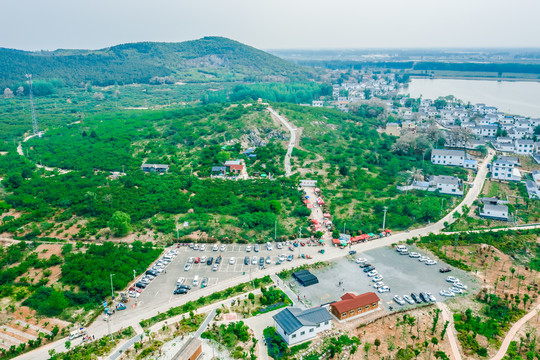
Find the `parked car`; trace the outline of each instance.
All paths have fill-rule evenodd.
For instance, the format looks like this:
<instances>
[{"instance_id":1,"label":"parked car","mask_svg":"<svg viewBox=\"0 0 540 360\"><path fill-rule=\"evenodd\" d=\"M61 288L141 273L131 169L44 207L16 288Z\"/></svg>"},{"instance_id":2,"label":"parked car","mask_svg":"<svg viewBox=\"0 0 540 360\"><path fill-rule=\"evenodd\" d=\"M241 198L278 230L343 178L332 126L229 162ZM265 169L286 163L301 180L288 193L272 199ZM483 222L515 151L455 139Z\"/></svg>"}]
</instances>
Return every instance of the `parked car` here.
<instances>
[{"instance_id":1,"label":"parked car","mask_svg":"<svg viewBox=\"0 0 540 360\"><path fill-rule=\"evenodd\" d=\"M358 251L352 250L350 252L349 250L349 255L355 255L357 252Z\"/></svg>"},{"instance_id":2,"label":"parked car","mask_svg":"<svg viewBox=\"0 0 540 360\"><path fill-rule=\"evenodd\" d=\"M269 242L267 242L266 246L268 251L272 251L273 249L273 247L271 243Z\"/></svg>"},{"instance_id":3,"label":"parked car","mask_svg":"<svg viewBox=\"0 0 540 360\"><path fill-rule=\"evenodd\" d=\"M415 302L410 296L406 295L404 295L403 298L406 302L412 305L416 303Z\"/></svg>"},{"instance_id":4,"label":"parked car","mask_svg":"<svg viewBox=\"0 0 540 360\"><path fill-rule=\"evenodd\" d=\"M182 285L185 281L185 278L184 277L180 277L177 281L176 285L178 286Z\"/></svg>"},{"instance_id":5,"label":"parked car","mask_svg":"<svg viewBox=\"0 0 540 360\"><path fill-rule=\"evenodd\" d=\"M188 264L185 265L184 270L184 271L188 271L190 270L192 265L188 263Z\"/></svg>"},{"instance_id":6,"label":"parked car","mask_svg":"<svg viewBox=\"0 0 540 360\"><path fill-rule=\"evenodd\" d=\"M452 297L456 296L455 295L453 292L446 290L441 290L440 293L441 296Z\"/></svg>"},{"instance_id":7,"label":"parked car","mask_svg":"<svg viewBox=\"0 0 540 360\"><path fill-rule=\"evenodd\" d=\"M191 286L189 285L185 285L185 284L178 287L179 288L184 288L188 290L191 290Z\"/></svg>"},{"instance_id":8,"label":"parked car","mask_svg":"<svg viewBox=\"0 0 540 360\"><path fill-rule=\"evenodd\" d=\"M208 264L206 265L212 265L214 259L212 258L214 257L210 257L208 258L206 263Z\"/></svg>"},{"instance_id":9,"label":"parked car","mask_svg":"<svg viewBox=\"0 0 540 360\"><path fill-rule=\"evenodd\" d=\"M373 277L377 275L378 275L378 274L377 270L373 270L367 273L368 278L369 277Z\"/></svg>"},{"instance_id":10,"label":"parked car","mask_svg":"<svg viewBox=\"0 0 540 360\"><path fill-rule=\"evenodd\" d=\"M257 256L253 256L252 259L252 265L256 265L258 261L258 260Z\"/></svg>"},{"instance_id":11,"label":"parked car","mask_svg":"<svg viewBox=\"0 0 540 360\"><path fill-rule=\"evenodd\" d=\"M281 261L285 261L287 257L285 254L282 254L278 256L278 260Z\"/></svg>"},{"instance_id":12,"label":"parked car","mask_svg":"<svg viewBox=\"0 0 540 360\"><path fill-rule=\"evenodd\" d=\"M246 247L246 252L251 252L251 247L252 246L248 245Z\"/></svg>"},{"instance_id":13,"label":"parked car","mask_svg":"<svg viewBox=\"0 0 540 360\"><path fill-rule=\"evenodd\" d=\"M144 289L145 287L146 289L147 284L146 284L139 282L135 284L136 287Z\"/></svg>"},{"instance_id":14,"label":"parked car","mask_svg":"<svg viewBox=\"0 0 540 360\"><path fill-rule=\"evenodd\" d=\"M382 275L378 275L374 277L373 277L372 281L374 282L378 282L383 280L383 276Z\"/></svg>"},{"instance_id":15,"label":"parked car","mask_svg":"<svg viewBox=\"0 0 540 360\"><path fill-rule=\"evenodd\" d=\"M432 259L428 260L424 263L427 265L435 265L438 263L434 260L430 260Z\"/></svg>"},{"instance_id":16,"label":"parked car","mask_svg":"<svg viewBox=\"0 0 540 360\"><path fill-rule=\"evenodd\" d=\"M208 278L206 277L204 277L201 284L201 288L203 288L207 286L208 286Z\"/></svg>"},{"instance_id":17,"label":"parked car","mask_svg":"<svg viewBox=\"0 0 540 360\"><path fill-rule=\"evenodd\" d=\"M257 244L255 245L254 246L254 252L259 252L260 248L261 247Z\"/></svg>"},{"instance_id":18,"label":"parked car","mask_svg":"<svg viewBox=\"0 0 540 360\"><path fill-rule=\"evenodd\" d=\"M428 303L429 301L429 297L424 292L420 292L419 296L422 301Z\"/></svg>"},{"instance_id":19,"label":"parked car","mask_svg":"<svg viewBox=\"0 0 540 360\"><path fill-rule=\"evenodd\" d=\"M194 262L196 264L198 264L200 262L200 258L199 257L195 257Z\"/></svg>"},{"instance_id":20,"label":"parked car","mask_svg":"<svg viewBox=\"0 0 540 360\"><path fill-rule=\"evenodd\" d=\"M439 269L439 272L442 273L446 273L451 271L451 269L447 267L446 267Z\"/></svg>"},{"instance_id":21,"label":"parked car","mask_svg":"<svg viewBox=\"0 0 540 360\"><path fill-rule=\"evenodd\" d=\"M220 264L222 259L222 257L220 256L218 256L215 261L215 264Z\"/></svg>"},{"instance_id":22,"label":"parked car","mask_svg":"<svg viewBox=\"0 0 540 360\"><path fill-rule=\"evenodd\" d=\"M420 262L424 262L430 259L426 256L422 256L418 258L419 263Z\"/></svg>"},{"instance_id":23,"label":"parked car","mask_svg":"<svg viewBox=\"0 0 540 360\"><path fill-rule=\"evenodd\" d=\"M187 262L189 263L193 263L194 261L194 257L189 257L189 258Z\"/></svg>"},{"instance_id":24,"label":"parked car","mask_svg":"<svg viewBox=\"0 0 540 360\"><path fill-rule=\"evenodd\" d=\"M263 266L265 262L265 259L262 255L259 259L259 266Z\"/></svg>"},{"instance_id":25,"label":"parked car","mask_svg":"<svg viewBox=\"0 0 540 360\"><path fill-rule=\"evenodd\" d=\"M247 255L244 259L244 265L249 265L250 261L249 255L248 257Z\"/></svg>"},{"instance_id":26,"label":"parked car","mask_svg":"<svg viewBox=\"0 0 540 360\"><path fill-rule=\"evenodd\" d=\"M363 269L363 272L366 273L370 272L376 269L375 268L375 267L371 265L370 266Z\"/></svg>"},{"instance_id":27,"label":"parked car","mask_svg":"<svg viewBox=\"0 0 540 360\"><path fill-rule=\"evenodd\" d=\"M178 288L173 291L174 296L175 295L180 294L187 294L188 292L188 290L184 288Z\"/></svg>"},{"instance_id":28,"label":"parked car","mask_svg":"<svg viewBox=\"0 0 540 360\"><path fill-rule=\"evenodd\" d=\"M447 283L448 282L454 283L459 282L459 279L455 277L451 276L448 276L446 279Z\"/></svg>"},{"instance_id":29,"label":"parked car","mask_svg":"<svg viewBox=\"0 0 540 360\"><path fill-rule=\"evenodd\" d=\"M271 256L267 256L266 259L266 264L271 264Z\"/></svg>"},{"instance_id":30,"label":"parked car","mask_svg":"<svg viewBox=\"0 0 540 360\"><path fill-rule=\"evenodd\" d=\"M358 264L362 264L367 262L367 259L363 258L356 258L355 262Z\"/></svg>"},{"instance_id":31,"label":"parked car","mask_svg":"<svg viewBox=\"0 0 540 360\"><path fill-rule=\"evenodd\" d=\"M467 289L467 286L459 282L455 282L454 285L454 287L456 287L460 289L465 290Z\"/></svg>"},{"instance_id":32,"label":"parked car","mask_svg":"<svg viewBox=\"0 0 540 360\"><path fill-rule=\"evenodd\" d=\"M202 263L206 262L207 258L206 256L202 256L200 259L201 264Z\"/></svg>"},{"instance_id":33,"label":"parked car","mask_svg":"<svg viewBox=\"0 0 540 360\"><path fill-rule=\"evenodd\" d=\"M384 286L384 283L382 281L378 281L380 282L377 282L373 285L376 289L382 286Z\"/></svg>"},{"instance_id":34,"label":"parked car","mask_svg":"<svg viewBox=\"0 0 540 360\"><path fill-rule=\"evenodd\" d=\"M199 284L199 277L200 276L196 275L193 280L193 286L198 286Z\"/></svg>"},{"instance_id":35,"label":"parked car","mask_svg":"<svg viewBox=\"0 0 540 360\"><path fill-rule=\"evenodd\" d=\"M449 290L454 293L457 294L463 294L464 292L463 290L456 287L451 287Z\"/></svg>"},{"instance_id":36,"label":"parked car","mask_svg":"<svg viewBox=\"0 0 540 360\"><path fill-rule=\"evenodd\" d=\"M198 244L194 244L193 249L194 250L199 250L199 245Z\"/></svg>"},{"instance_id":37,"label":"parked car","mask_svg":"<svg viewBox=\"0 0 540 360\"><path fill-rule=\"evenodd\" d=\"M229 264L230 265L234 265L236 260L235 259L233 256L231 259L230 257Z\"/></svg>"},{"instance_id":38,"label":"parked car","mask_svg":"<svg viewBox=\"0 0 540 360\"><path fill-rule=\"evenodd\" d=\"M360 264L360 268L364 268L372 266L370 263L362 263L364 264Z\"/></svg>"},{"instance_id":39,"label":"parked car","mask_svg":"<svg viewBox=\"0 0 540 360\"><path fill-rule=\"evenodd\" d=\"M213 271L217 271L219 266L216 262L216 265L215 263L212 269Z\"/></svg>"},{"instance_id":40,"label":"parked car","mask_svg":"<svg viewBox=\"0 0 540 360\"><path fill-rule=\"evenodd\" d=\"M401 306L405 304L405 302L401 296L397 295L396 294L393 298L394 302L395 302L399 305L401 305Z\"/></svg>"},{"instance_id":41,"label":"parked car","mask_svg":"<svg viewBox=\"0 0 540 360\"><path fill-rule=\"evenodd\" d=\"M423 302L422 301L416 293L411 293L411 297L415 302L419 304Z\"/></svg>"},{"instance_id":42,"label":"parked car","mask_svg":"<svg viewBox=\"0 0 540 360\"><path fill-rule=\"evenodd\" d=\"M293 255L289 255L287 258L287 261L292 261L293 259Z\"/></svg>"},{"instance_id":43,"label":"parked car","mask_svg":"<svg viewBox=\"0 0 540 360\"><path fill-rule=\"evenodd\" d=\"M409 255L409 257L414 258L419 258L421 255L419 253L415 252L410 252Z\"/></svg>"},{"instance_id":44,"label":"parked car","mask_svg":"<svg viewBox=\"0 0 540 360\"><path fill-rule=\"evenodd\" d=\"M206 244L202 244L200 247L200 251L205 251L206 249Z\"/></svg>"},{"instance_id":45,"label":"parked car","mask_svg":"<svg viewBox=\"0 0 540 360\"><path fill-rule=\"evenodd\" d=\"M281 242L280 242L276 244L277 249L282 249L283 246Z\"/></svg>"},{"instance_id":46,"label":"parked car","mask_svg":"<svg viewBox=\"0 0 540 360\"><path fill-rule=\"evenodd\" d=\"M136 291L129 291L128 293L129 297L138 298L140 295L140 293Z\"/></svg>"},{"instance_id":47,"label":"parked car","mask_svg":"<svg viewBox=\"0 0 540 360\"><path fill-rule=\"evenodd\" d=\"M432 302L436 302L436 299L433 294L428 292L427 295L430 301Z\"/></svg>"},{"instance_id":48,"label":"parked car","mask_svg":"<svg viewBox=\"0 0 540 360\"><path fill-rule=\"evenodd\" d=\"M212 251L218 251L219 247L218 244L214 244L212 248Z\"/></svg>"},{"instance_id":49,"label":"parked car","mask_svg":"<svg viewBox=\"0 0 540 360\"><path fill-rule=\"evenodd\" d=\"M383 293L390 292L390 288L387 286L383 286L381 287L380 287L376 290L380 293Z\"/></svg>"}]
</instances>

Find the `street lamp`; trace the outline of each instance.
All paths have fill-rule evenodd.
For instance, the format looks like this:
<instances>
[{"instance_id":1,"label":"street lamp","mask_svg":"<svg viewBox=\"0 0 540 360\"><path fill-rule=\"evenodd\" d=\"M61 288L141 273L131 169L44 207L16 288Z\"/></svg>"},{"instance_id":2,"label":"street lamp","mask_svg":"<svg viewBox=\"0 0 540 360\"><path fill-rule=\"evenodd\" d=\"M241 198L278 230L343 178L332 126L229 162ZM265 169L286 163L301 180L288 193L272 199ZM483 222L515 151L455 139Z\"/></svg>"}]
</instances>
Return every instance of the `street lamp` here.
<instances>
[{"instance_id":1,"label":"street lamp","mask_svg":"<svg viewBox=\"0 0 540 360\"><path fill-rule=\"evenodd\" d=\"M114 301L114 297L113 282L113 276L116 274L110 274L111 289L111 293L112 301Z\"/></svg>"}]
</instances>

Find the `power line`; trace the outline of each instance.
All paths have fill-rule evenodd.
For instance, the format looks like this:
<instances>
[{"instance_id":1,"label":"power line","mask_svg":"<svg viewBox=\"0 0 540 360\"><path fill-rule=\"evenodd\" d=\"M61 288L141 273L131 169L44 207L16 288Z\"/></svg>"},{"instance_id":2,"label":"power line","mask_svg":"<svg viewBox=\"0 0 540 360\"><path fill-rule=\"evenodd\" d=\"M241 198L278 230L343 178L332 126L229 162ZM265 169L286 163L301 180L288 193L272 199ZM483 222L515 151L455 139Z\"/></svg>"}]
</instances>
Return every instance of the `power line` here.
<instances>
[{"instance_id":1,"label":"power line","mask_svg":"<svg viewBox=\"0 0 540 360\"><path fill-rule=\"evenodd\" d=\"M29 87L29 94L31 106L31 110L33 127L33 134L40 136L39 131L37 118L35 109L33 93L32 78L32 74L26 74L26 78L28 79Z\"/></svg>"}]
</instances>

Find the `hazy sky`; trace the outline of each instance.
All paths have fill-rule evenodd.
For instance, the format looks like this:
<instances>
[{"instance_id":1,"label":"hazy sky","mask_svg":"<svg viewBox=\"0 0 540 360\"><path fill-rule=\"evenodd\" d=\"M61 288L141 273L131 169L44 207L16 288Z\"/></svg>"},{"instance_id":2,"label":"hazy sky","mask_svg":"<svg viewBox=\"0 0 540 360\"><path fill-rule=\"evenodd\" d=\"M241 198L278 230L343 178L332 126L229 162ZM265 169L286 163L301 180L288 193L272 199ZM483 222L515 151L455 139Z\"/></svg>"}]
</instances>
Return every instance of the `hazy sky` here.
<instances>
[{"instance_id":1,"label":"hazy sky","mask_svg":"<svg viewBox=\"0 0 540 360\"><path fill-rule=\"evenodd\" d=\"M213 35L225 36L262 49L311 48L418 47L540 47L540 0L301 0L43 0L2 0L0 19L3 30L0 39L0 47L5 47L32 50L66 48L101 48L126 42L155 41L177 42Z\"/></svg>"}]
</instances>

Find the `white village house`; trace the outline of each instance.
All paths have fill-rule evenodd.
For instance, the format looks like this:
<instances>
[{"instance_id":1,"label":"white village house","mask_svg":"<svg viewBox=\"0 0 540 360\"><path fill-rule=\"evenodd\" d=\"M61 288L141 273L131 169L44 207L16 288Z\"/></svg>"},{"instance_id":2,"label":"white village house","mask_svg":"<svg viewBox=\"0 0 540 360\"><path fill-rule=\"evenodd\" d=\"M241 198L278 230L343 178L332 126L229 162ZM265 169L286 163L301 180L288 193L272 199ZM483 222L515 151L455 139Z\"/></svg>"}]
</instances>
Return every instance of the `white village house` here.
<instances>
[{"instance_id":1,"label":"white village house","mask_svg":"<svg viewBox=\"0 0 540 360\"><path fill-rule=\"evenodd\" d=\"M331 329L332 325L332 317L327 309L322 307L316 307L310 309L304 310L297 308L285 308L284 310L273 316L276 324L276 331L284 340L289 346L312 339L321 332Z\"/></svg>"},{"instance_id":2,"label":"white village house","mask_svg":"<svg viewBox=\"0 0 540 360\"><path fill-rule=\"evenodd\" d=\"M446 165L455 166L459 166L470 169L477 170L477 161L473 159L469 158L466 152L462 150L432 149L431 162L434 164Z\"/></svg>"},{"instance_id":3,"label":"white village house","mask_svg":"<svg viewBox=\"0 0 540 360\"><path fill-rule=\"evenodd\" d=\"M497 159L492 162L491 167L491 178L493 179L511 181L521 181L521 174L519 170L515 167L516 165L515 163L504 159Z\"/></svg>"}]
</instances>

